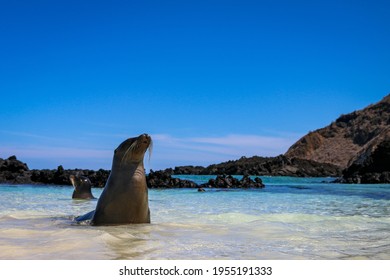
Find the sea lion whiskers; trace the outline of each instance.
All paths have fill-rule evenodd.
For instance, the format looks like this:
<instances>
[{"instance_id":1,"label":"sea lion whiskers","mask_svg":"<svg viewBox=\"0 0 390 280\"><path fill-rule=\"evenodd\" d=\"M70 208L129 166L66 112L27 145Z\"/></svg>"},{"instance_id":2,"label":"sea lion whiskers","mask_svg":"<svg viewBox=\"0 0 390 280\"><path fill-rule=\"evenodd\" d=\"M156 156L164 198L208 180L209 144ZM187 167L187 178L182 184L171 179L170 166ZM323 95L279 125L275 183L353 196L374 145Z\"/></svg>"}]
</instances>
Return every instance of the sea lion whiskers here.
<instances>
[{"instance_id":1,"label":"sea lion whiskers","mask_svg":"<svg viewBox=\"0 0 390 280\"><path fill-rule=\"evenodd\" d=\"M138 143L137 143L138 141L137 140L135 141L128 147L121 160L121 165L120 163L121 167L124 160L125 160L129 152L130 152L130 156L132 154L134 150L138 148Z\"/></svg>"},{"instance_id":2,"label":"sea lion whiskers","mask_svg":"<svg viewBox=\"0 0 390 280\"><path fill-rule=\"evenodd\" d=\"M148 159L150 165L150 160L152 155L153 147L153 142L151 138L150 141L148 148Z\"/></svg>"}]
</instances>

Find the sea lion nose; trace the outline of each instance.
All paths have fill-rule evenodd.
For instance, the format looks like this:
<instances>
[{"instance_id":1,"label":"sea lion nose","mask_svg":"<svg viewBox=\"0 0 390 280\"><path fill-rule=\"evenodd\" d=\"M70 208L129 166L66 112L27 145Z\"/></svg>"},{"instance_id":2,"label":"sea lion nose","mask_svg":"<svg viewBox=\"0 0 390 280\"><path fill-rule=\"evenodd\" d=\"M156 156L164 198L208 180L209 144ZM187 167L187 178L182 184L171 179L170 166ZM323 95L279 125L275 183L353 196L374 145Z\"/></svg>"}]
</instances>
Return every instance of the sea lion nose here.
<instances>
[{"instance_id":1,"label":"sea lion nose","mask_svg":"<svg viewBox=\"0 0 390 280\"><path fill-rule=\"evenodd\" d=\"M148 142L151 138L147 133L145 133L141 135L141 139L142 139L144 143Z\"/></svg>"},{"instance_id":2,"label":"sea lion nose","mask_svg":"<svg viewBox=\"0 0 390 280\"><path fill-rule=\"evenodd\" d=\"M151 137L146 133L145 133L141 135L143 136L141 137L148 139Z\"/></svg>"}]
</instances>

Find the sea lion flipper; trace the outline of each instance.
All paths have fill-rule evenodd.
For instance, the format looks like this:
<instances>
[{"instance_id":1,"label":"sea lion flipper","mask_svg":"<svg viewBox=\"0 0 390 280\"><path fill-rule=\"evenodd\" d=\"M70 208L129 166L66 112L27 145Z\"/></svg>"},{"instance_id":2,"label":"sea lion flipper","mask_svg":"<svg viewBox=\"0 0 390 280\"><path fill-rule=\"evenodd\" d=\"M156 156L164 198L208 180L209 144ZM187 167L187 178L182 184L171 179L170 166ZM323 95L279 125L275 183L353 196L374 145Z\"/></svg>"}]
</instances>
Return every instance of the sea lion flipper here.
<instances>
[{"instance_id":1,"label":"sea lion flipper","mask_svg":"<svg viewBox=\"0 0 390 280\"><path fill-rule=\"evenodd\" d=\"M86 221L88 220L92 220L93 217L95 213L95 210L94 210L90 212L81 216L76 217L75 220L75 221L80 222Z\"/></svg>"}]
</instances>

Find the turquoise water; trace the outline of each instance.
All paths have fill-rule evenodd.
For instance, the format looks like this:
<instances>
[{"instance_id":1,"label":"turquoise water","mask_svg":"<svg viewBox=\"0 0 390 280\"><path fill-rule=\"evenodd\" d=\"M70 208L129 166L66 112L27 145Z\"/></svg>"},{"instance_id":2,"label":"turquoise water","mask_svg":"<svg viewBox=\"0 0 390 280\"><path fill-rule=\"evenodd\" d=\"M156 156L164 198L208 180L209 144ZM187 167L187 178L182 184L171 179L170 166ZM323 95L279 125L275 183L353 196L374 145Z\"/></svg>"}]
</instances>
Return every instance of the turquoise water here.
<instances>
[{"instance_id":1,"label":"turquoise water","mask_svg":"<svg viewBox=\"0 0 390 280\"><path fill-rule=\"evenodd\" d=\"M262 177L267 188L256 190L214 190L208 189L203 194L191 189L149 190L152 223L145 225L131 225L104 227L93 227L86 225L78 225L71 221L74 217L93 210L97 201L76 201L71 199L73 188L61 186L16 186L0 185L0 259L390 259L390 185L354 185L330 184L331 178L310 178ZM206 182L211 176L180 176L201 183ZM98 198L102 189L93 189L93 194Z\"/></svg>"}]
</instances>

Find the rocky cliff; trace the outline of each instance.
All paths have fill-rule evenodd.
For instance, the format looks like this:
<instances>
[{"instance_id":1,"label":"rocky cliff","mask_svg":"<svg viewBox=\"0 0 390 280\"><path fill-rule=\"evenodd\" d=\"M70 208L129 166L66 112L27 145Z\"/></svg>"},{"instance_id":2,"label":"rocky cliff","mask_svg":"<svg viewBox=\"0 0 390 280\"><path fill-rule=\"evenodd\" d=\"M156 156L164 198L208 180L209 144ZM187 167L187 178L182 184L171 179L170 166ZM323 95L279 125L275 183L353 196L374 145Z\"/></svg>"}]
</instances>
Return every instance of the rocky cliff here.
<instances>
[{"instance_id":1,"label":"rocky cliff","mask_svg":"<svg viewBox=\"0 0 390 280\"><path fill-rule=\"evenodd\" d=\"M390 183L390 128L388 131L369 143L369 145L354 157L349 167L343 171L343 176L340 182L353 183Z\"/></svg>"},{"instance_id":2,"label":"rocky cliff","mask_svg":"<svg viewBox=\"0 0 390 280\"><path fill-rule=\"evenodd\" d=\"M374 149L387 136L390 126L390 94L378 103L369 106L364 109L340 116L337 120L333 122L328 126L309 133L303 137L288 149L285 155L290 158L298 158L316 161L322 163L330 163L338 166L344 169L350 166L358 156L364 154L365 151Z\"/></svg>"}]
</instances>

